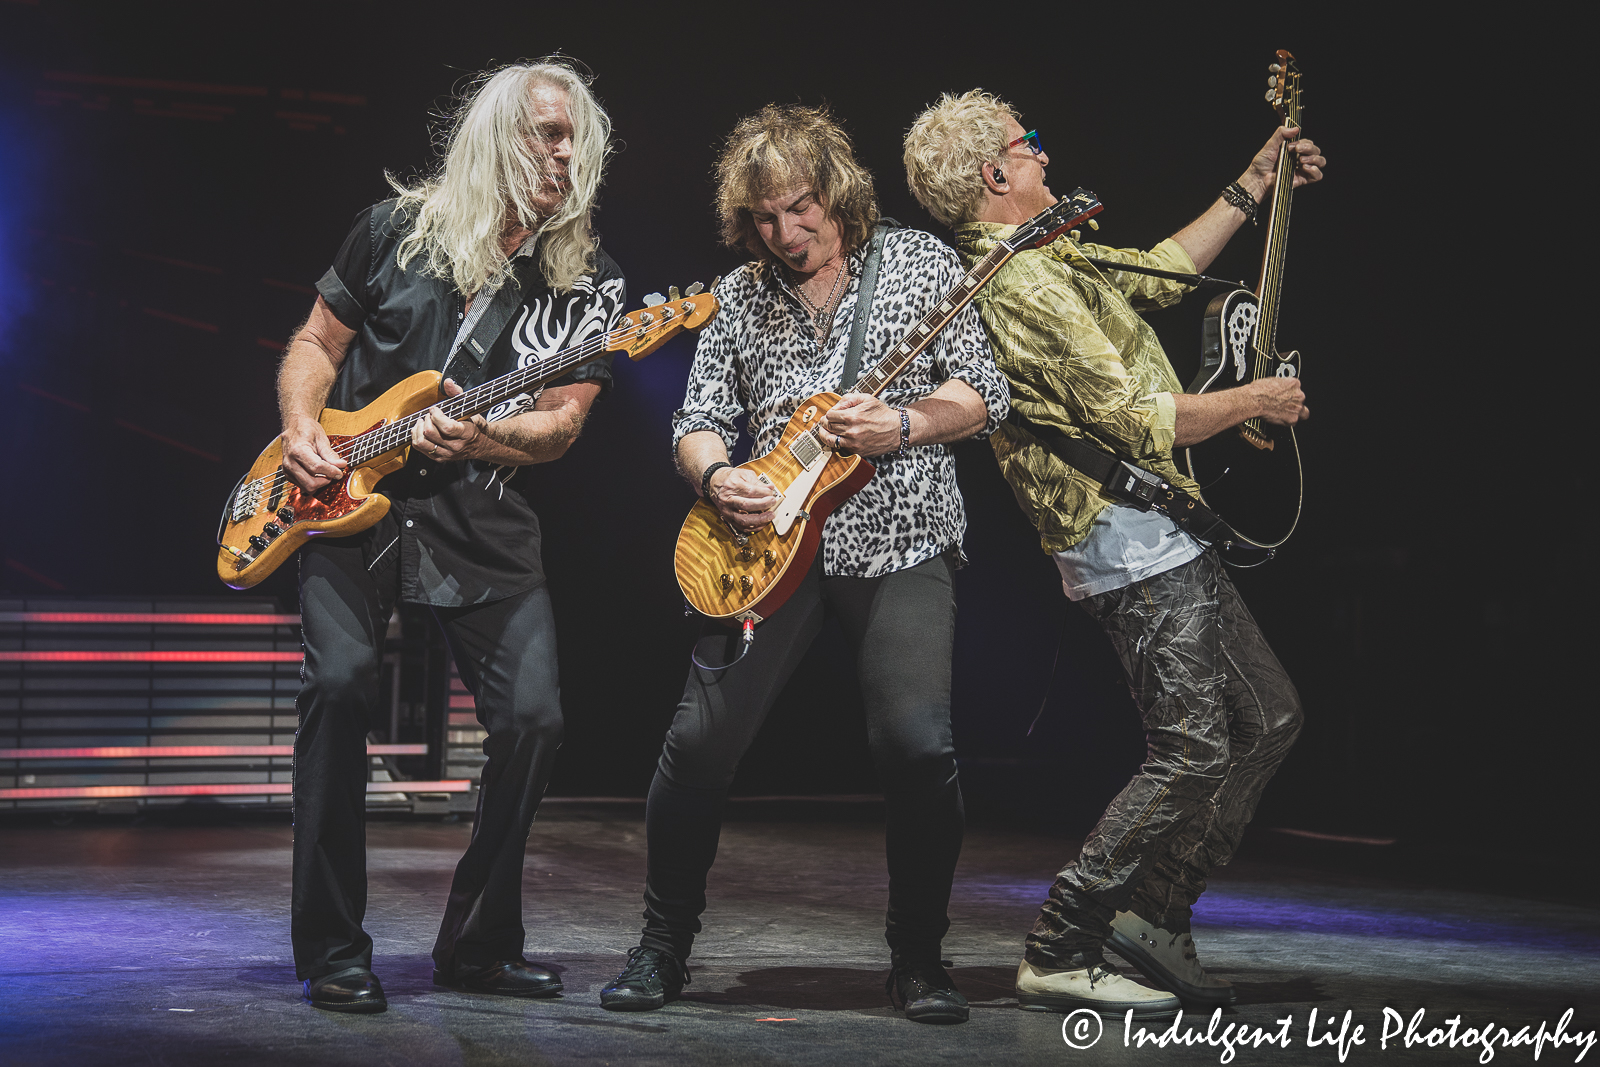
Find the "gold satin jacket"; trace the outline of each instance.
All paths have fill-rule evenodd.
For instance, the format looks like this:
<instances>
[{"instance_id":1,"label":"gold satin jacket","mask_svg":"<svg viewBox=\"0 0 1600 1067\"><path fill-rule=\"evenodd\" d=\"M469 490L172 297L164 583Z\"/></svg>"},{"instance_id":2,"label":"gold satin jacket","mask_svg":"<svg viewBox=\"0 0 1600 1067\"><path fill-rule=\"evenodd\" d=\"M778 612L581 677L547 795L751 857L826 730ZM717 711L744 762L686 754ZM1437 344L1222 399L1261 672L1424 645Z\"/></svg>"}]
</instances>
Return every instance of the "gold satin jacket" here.
<instances>
[{"instance_id":1,"label":"gold satin jacket","mask_svg":"<svg viewBox=\"0 0 1600 1067\"><path fill-rule=\"evenodd\" d=\"M1185 273L1195 272L1194 264L1181 245L1167 238L1149 252L1079 244L1064 235L1044 248L1019 252L974 298L999 366L1011 383L1011 404L1027 419L1093 442L1162 476L1173 485L1196 492L1196 486L1173 463L1175 404L1170 394L1184 391L1156 336L1135 309L1173 305L1192 287L1170 280L1118 271L1103 272L1084 260L1085 255ZM990 439L1002 472L1025 514L1035 525L1046 553L1068 549L1086 537L1096 516L1113 502L1095 480L1071 467L1028 434L1004 422ZM958 247L969 268L1015 226L973 222L957 228Z\"/></svg>"}]
</instances>

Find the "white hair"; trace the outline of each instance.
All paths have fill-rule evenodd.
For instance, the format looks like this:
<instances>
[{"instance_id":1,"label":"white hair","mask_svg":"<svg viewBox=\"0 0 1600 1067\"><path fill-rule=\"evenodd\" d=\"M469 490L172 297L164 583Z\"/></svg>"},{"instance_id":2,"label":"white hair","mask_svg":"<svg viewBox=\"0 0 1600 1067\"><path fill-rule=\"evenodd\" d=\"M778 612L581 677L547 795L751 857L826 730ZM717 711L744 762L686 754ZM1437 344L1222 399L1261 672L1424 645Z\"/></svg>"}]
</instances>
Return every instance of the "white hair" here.
<instances>
[{"instance_id":1,"label":"white hair","mask_svg":"<svg viewBox=\"0 0 1600 1067\"><path fill-rule=\"evenodd\" d=\"M564 59L553 57L536 62L515 64L479 77L455 112L445 142L442 164L434 175L407 185L385 173L398 196L397 212L410 216L411 227L396 251L401 268L421 253L425 273L451 281L460 292L470 294L498 285L510 267L500 242L511 220L538 233L542 270L549 285L558 292L569 291L580 276L592 269L595 246L590 220L611 148L611 122L588 88L588 80ZM568 167L570 185L558 211L541 225L534 202L554 182L545 133L533 122L530 95L535 86L552 86L567 93L573 152Z\"/></svg>"}]
</instances>

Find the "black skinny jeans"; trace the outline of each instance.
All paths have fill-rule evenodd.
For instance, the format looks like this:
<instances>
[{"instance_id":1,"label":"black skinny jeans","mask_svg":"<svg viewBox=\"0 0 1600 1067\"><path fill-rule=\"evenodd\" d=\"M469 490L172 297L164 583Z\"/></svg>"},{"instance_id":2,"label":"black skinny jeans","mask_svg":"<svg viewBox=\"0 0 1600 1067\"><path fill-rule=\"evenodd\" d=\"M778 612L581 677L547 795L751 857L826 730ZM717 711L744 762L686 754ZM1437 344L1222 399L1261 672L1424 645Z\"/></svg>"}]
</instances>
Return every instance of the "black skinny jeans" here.
<instances>
[{"instance_id":1,"label":"black skinny jeans","mask_svg":"<svg viewBox=\"0 0 1600 1067\"><path fill-rule=\"evenodd\" d=\"M377 554L393 535L388 521L354 538L312 541L300 552L300 583L305 656L295 749L292 938L298 977L305 980L354 966L371 967L373 942L362 926L366 904L365 809L367 772L366 739L377 700L382 638L399 591L398 549ZM433 957L441 970L521 958L525 936L521 900L524 847L562 735L553 616L544 585L530 591L468 608L433 608L488 735L472 840L456 869Z\"/></svg>"},{"instance_id":2,"label":"black skinny jeans","mask_svg":"<svg viewBox=\"0 0 1600 1067\"><path fill-rule=\"evenodd\" d=\"M1121 661L1146 731L1148 755L1139 772L1112 802L1083 845L1078 858L1059 873L1026 943L1026 957L1040 967L1083 966L1076 953L1097 960L1116 911L1128 909L1171 933L1189 931L1193 904L1204 891L1209 870L1230 860L1266 786L1299 733L1303 719L1299 697L1213 551L1147 580L1079 602L1107 633Z\"/></svg>"},{"instance_id":3,"label":"black skinny jeans","mask_svg":"<svg viewBox=\"0 0 1600 1067\"><path fill-rule=\"evenodd\" d=\"M717 851L724 802L737 767L782 688L821 629L826 611L836 614L856 652L870 751L887 800L886 851L890 882L886 937L896 961L937 961L948 925L947 908L965 824L950 725L950 669L955 617L952 563L944 555L911 568L874 578L822 578L818 561L793 597L757 629L756 644L742 662L719 674L693 668L668 735L647 802L648 867L642 945L687 959L706 904L706 880ZM737 654L737 633L716 625L695 647L703 663L724 663Z\"/></svg>"}]
</instances>

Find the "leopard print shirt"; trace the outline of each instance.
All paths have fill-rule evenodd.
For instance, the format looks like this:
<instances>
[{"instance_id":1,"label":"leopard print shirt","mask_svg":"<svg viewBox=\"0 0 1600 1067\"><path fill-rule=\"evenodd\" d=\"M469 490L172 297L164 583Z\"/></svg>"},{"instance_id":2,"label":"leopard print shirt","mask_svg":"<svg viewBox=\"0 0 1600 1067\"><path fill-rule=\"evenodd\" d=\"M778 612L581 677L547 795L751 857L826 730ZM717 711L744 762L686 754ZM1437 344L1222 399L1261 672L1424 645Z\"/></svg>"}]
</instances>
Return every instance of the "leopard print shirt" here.
<instances>
[{"instance_id":1,"label":"leopard print shirt","mask_svg":"<svg viewBox=\"0 0 1600 1067\"><path fill-rule=\"evenodd\" d=\"M683 407L673 415L673 447L687 433L710 430L722 436L731 456L739 436L735 420L745 414L756 457L777 446L788 420L804 400L817 393L836 391L842 377L866 249L850 256L851 281L837 311L831 335L822 349L816 343L809 314L788 282L787 272L773 264L747 263L721 282L715 291L722 310L701 330ZM967 526L951 446L937 443L874 459L877 474L825 522L822 563L825 576L872 577L915 566L959 545ZM929 233L896 228L887 235L859 373L863 377L964 275L955 252ZM989 436L1008 410L1009 394L975 310L969 304L880 396L890 406L904 406L927 396L951 377L965 381L984 399L988 419L977 437Z\"/></svg>"}]
</instances>

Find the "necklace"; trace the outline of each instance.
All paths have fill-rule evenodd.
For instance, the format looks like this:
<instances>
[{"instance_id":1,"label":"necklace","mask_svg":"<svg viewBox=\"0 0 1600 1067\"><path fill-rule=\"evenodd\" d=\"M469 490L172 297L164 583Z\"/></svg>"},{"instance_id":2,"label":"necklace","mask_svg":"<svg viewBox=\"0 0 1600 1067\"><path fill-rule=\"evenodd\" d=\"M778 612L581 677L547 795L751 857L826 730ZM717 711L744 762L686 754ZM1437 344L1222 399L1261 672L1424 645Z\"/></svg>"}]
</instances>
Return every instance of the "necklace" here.
<instances>
[{"instance_id":1,"label":"necklace","mask_svg":"<svg viewBox=\"0 0 1600 1067\"><path fill-rule=\"evenodd\" d=\"M805 294L802 284L797 281L791 270L791 280L795 291L802 303L812 315L815 340L820 348L827 339L844 292L844 281L848 276L848 267L846 262L841 262L828 296L820 307Z\"/></svg>"}]
</instances>

